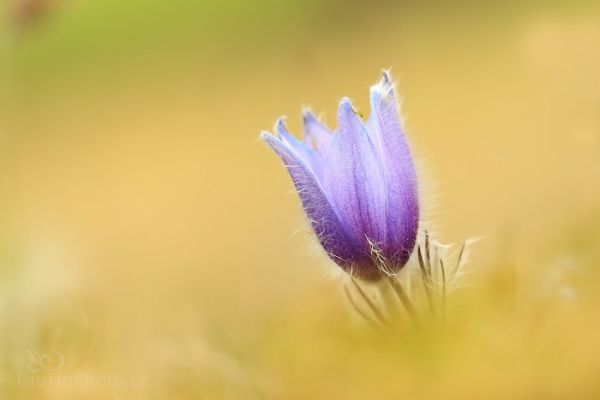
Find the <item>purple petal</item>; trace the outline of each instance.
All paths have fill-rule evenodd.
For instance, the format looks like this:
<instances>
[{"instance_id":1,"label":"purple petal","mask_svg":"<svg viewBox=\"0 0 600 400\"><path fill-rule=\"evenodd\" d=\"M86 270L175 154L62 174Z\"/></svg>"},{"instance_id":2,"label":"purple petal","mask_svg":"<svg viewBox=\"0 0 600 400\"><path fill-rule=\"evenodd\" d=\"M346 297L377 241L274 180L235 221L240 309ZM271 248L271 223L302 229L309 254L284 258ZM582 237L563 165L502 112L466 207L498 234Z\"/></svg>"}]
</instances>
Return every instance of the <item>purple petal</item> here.
<instances>
[{"instance_id":1,"label":"purple petal","mask_svg":"<svg viewBox=\"0 0 600 400\"><path fill-rule=\"evenodd\" d=\"M303 114L304 130L304 142L318 153L323 156L327 153L327 151L333 140L333 132L323 124L314 116L310 110L306 109Z\"/></svg>"},{"instance_id":2,"label":"purple petal","mask_svg":"<svg viewBox=\"0 0 600 400\"><path fill-rule=\"evenodd\" d=\"M263 132L261 136L278 155L283 161L293 181L302 203L304 209L321 244L328 254L338 265L350 267L351 261L357 258L356 249L343 227L337 214L314 174L307 165L306 161L302 159L288 143L279 139L267 132Z\"/></svg>"},{"instance_id":3,"label":"purple petal","mask_svg":"<svg viewBox=\"0 0 600 400\"><path fill-rule=\"evenodd\" d=\"M382 80L371 88L371 104L372 112L367 125L370 134L378 148L380 159L383 167L387 190L386 201L388 238L386 256L390 261L400 264L404 264L408 258L415 244L418 226L419 212L416 174L409 148L405 137L398 112L398 106L388 73L384 72Z\"/></svg>"},{"instance_id":4,"label":"purple petal","mask_svg":"<svg viewBox=\"0 0 600 400\"><path fill-rule=\"evenodd\" d=\"M377 152L362 122L355 112L349 100L345 98L340 103L338 114L339 131L329 150L324 171L324 180L326 191L332 198L339 215L343 216L343 222L346 229L365 256L370 257L371 253L371 242L378 244L386 243L386 190L381 165L378 159Z\"/></svg>"},{"instance_id":5,"label":"purple petal","mask_svg":"<svg viewBox=\"0 0 600 400\"><path fill-rule=\"evenodd\" d=\"M281 140L285 144L296 153L298 157L302 159L305 163L320 181L322 177L323 173L322 163L315 151L302 142L295 138L287 129L283 118L279 118L275 125L275 129Z\"/></svg>"}]
</instances>

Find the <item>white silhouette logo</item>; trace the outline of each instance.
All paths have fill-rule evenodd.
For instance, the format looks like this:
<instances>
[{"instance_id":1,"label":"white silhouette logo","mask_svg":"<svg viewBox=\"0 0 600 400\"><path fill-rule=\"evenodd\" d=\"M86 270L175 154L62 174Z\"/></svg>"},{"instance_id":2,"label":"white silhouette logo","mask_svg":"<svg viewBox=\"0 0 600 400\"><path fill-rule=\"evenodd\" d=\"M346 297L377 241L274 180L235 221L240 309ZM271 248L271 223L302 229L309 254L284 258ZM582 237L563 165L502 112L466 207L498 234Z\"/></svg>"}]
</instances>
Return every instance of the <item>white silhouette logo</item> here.
<instances>
[{"instance_id":1,"label":"white silhouette logo","mask_svg":"<svg viewBox=\"0 0 600 400\"><path fill-rule=\"evenodd\" d=\"M55 350L53 350L47 353L39 353L30 349L27 353L29 358L28 369L31 373L37 373L43 371L56 371L62 368L64 364L64 358L63 354Z\"/></svg>"}]
</instances>

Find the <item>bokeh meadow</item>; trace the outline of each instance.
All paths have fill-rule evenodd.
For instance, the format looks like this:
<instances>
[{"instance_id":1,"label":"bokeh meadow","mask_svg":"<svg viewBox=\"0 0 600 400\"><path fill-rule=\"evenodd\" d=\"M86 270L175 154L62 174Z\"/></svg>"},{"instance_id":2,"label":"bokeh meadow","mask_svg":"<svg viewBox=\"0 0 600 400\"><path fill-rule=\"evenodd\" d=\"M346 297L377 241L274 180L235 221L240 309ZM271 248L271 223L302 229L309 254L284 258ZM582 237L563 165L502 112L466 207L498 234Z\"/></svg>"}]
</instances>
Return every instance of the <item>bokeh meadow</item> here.
<instances>
[{"instance_id":1,"label":"bokeh meadow","mask_svg":"<svg viewBox=\"0 0 600 400\"><path fill-rule=\"evenodd\" d=\"M600 3L589 1L432 2L285 1L10 0L3 4L0 45L0 397L6 399L335 399L458 398L463 399L600 398L600 244ZM378 79L382 68L391 68L401 97L408 135L419 166L426 210L422 223L443 243L458 243L475 236L462 283L449 298L448 326L416 333L408 327L391 335L363 324L349 308L331 263L313 239L284 167L257 135L284 114L292 131L301 133L301 106L309 106L334 127L337 101L347 95L368 115L368 87Z\"/></svg>"}]
</instances>

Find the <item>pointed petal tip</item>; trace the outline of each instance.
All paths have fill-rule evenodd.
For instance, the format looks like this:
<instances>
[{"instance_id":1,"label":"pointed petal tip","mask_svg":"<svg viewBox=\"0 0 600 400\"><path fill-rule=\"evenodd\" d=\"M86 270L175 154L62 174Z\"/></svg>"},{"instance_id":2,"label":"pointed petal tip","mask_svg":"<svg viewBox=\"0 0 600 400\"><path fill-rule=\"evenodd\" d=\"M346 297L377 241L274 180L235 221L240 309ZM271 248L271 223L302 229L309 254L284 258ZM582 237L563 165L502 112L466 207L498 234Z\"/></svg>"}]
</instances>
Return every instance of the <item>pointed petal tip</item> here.
<instances>
[{"instance_id":1,"label":"pointed petal tip","mask_svg":"<svg viewBox=\"0 0 600 400\"><path fill-rule=\"evenodd\" d=\"M338 109L338 115L345 115L349 113L355 114L357 113L355 108L353 105L351 100L347 97L343 97L340 101Z\"/></svg>"},{"instance_id":2,"label":"pointed petal tip","mask_svg":"<svg viewBox=\"0 0 600 400\"><path fill-rule=\"evenodd\" d=\"M340 125L340 121L343 119L347 118L350 114L354 114L354 108L352 105L351 100L347 97L343 97L340 101L339 103L337 116L338 118L338 126Z\"/></svg>"},{"instance_id":3,"label":"pointed petal tip","mask_svg":"<svg viewBox=\"0 0 600 400\"><path fill-rule=\"evenodd\" d=\"M306 108L303 111L303 119L304 131L303 140L305 144L313 150L322 155L326 153L333 139L333 132L316 117L310 109Z\"/></svg>"},{"instance_id":4,"label":"pointed petal tip","mask_svg":"<svg viewBox=\"0 0 600 400\"><path fill-rule=\"evenodd\" d=\"M286 117L284 116L280 116L276 121L274 127L275 132L276 132L279 134L281 134L281 132L287 132L287 130L285 124Z\"/></svg>"},{"instance_id":5,"label":"pointed petal tip","mask_svg":"<svg viewBox=\"0 0 600 400\"><path fill-rule=\"evenodd\" d=\"M276 121L274 129L278 136L282 142L293 143L296 141L294 136L290 133L286 126L286 118L285 116L281 116Z\"/></svg>"},{"instance_id":6,"label":"pointed petal tip","mask_svg":"<svg viewBox=\"0 0 600 400\"><path fill-rule=\"evenodd\" d=\"M340 103L340 107L350 105L351 108L352 106L352 102L349 97L344 96L344 97L341 98Z\"/></svg>"},{"instance_id":7,"label":"pointed petal tip","mask_svg":"<svg viewBox=\"0 0 600 400\"><path fill-rule=\"evenodd\" d=\"M377 102L382 100L387 101L394 99L395 95L394 90L394 85L390 75L389 70L383 70L382 77L375 85L371 86L370 91L371 101L372 105Z\"/></svg>"},{"instance_id":8,"label":"pointed petal tip","mask_svg":"<svg viewBox=\"0 0 600 400\"><path fill-rule=\"evenodd\" d=\"M305 123L308 121L315 120L316 118L314 114L309 107L304 107L302 111L302 114L304 122Z\"/></svg>"},{"instance_id":9,"label":"pointed petal tip","mask_svg":"<svg viewBox=\"0 0 600 400\"><path fill-rule=\"evenodd\" d=\"M261 132L259 135L259 140L266 141L264 142L270 143L274 141L280 142L279 138L278 138L270 132L266 131L261 131Z\"/></svg>"},{"instance_id":10,"label":"pointed petal tip","mask_svg":"<svg viewBox=\"0 0 600 400\"><path fill-rule=\"evenodd\" d=\"M382 72L382 83L386 85L391 86L393 85L393 82L391 77L391 73L389 69L383 69Z\"/></svg>"},{"instance_id":11,"label":"pointed petal tip","mask_svg":"<svg viewBox=\"0 0 600 400\"><path fill-rule=\"evenodd\" d=\"M338 112L338 125L340 125L341 120L347 118L353 119L357 119L362 122L362 120L364 117L362 113L356 108L354 106L351 100L347 97L343 97L339 103Z\"/></svg>"},{"instance_id":12,"label":"pointed petal tip","mask_svg":"<svg viewBox=\"0 0 600 400\"><path fill-rule=\"evenodd\" d=\"M302 114L304 130L304 136L310 136L312 131L311 127L318 123L319 122L315 115L313 113L309 108L303 108Z\"/></svg>"},{"instance_id":13,"label":"pointed petal tip","mask_svg":"<svg viewBox=\"0 0 600 400\"><path fill-rule=\"evenodd\" d=\"M262 131L259 136L259 141L263 141L265 143L273 150L278 151L277 149L281 147L285 147L286 145L282 140L281 138L267 131Z\"/></svg>"}]
</instances>

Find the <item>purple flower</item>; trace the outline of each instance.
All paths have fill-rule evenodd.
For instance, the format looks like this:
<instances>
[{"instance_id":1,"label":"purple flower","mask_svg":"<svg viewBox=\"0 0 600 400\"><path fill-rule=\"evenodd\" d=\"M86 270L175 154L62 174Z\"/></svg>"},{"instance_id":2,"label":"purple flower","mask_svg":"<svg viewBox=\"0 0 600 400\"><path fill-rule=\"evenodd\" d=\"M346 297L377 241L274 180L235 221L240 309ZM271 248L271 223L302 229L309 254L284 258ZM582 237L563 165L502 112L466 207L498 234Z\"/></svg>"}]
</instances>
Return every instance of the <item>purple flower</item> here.
<instances>
[{"instance_id":1,"label":"purple flower","mask_svg":"<svg viewBox=\"0 0 600 400\"><path fill-rule=\"evenodd\" d=\"M332 259L344 270L354 276L367 280L379 280L384 272L395 273L407 263L415 244L419 220L419 207L416 175L411 155L398 113L398 106L389 74L385 71L380 82L370 88L370 98L372 113L364 124L347 97L340 101L337 118L339 127L336 132L332 132L308 111L304 111L304 141L299 141L287 131L282 118L275 125L277 136L264 131L261 136L282 159L295 185L304 209L321 244Z\"/></svg>"}]
</instances>

